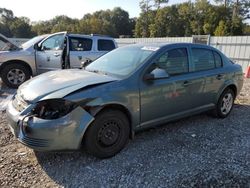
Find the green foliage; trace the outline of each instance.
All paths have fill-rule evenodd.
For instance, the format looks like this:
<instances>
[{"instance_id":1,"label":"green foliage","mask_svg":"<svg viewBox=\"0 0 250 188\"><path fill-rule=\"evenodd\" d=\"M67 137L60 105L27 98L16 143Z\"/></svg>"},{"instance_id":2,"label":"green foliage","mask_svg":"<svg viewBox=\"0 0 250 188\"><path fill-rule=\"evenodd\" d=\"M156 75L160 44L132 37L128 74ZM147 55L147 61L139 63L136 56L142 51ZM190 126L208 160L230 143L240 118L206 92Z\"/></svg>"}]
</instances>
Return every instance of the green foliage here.
<instances>
[{"instance_id":1,"label":"green foliage","mask_svg":"<svg viewBox=\"0 0 250 188\"><path fill-rule=\"evenodd\" d=\"M245 35L250 35L250 25L245 24L244 26L243 33Z\"/></svg>"},{"instance_id":2,"label":"green foliage","mask_svg":"<svg viewBox=\"0 0 250 188\"><path fill-rule=\"evenodd\" d=\"M29 24L30 20L28 18L24 17L15 17L12 11L7 9L1 8L0 9L0 33L1 33L8 37L20 37L29 38L35 35L35 33L33 33L31 29L31 25Z\"/></svg>"},{"instance_id":3,"label":"green foliage","mask_svg":"<svg viewBox=\"0 0 250 188\"><path fill-rule=\"evenodd\" d=\"M230 34L227 32L228 29L224 21L222 19L219 23L219 24L216 28L214 33L216 37L217 36L225 36Z\"/></svg>"},{"instance_id":4,"label":"green foliage","mask_svg":"<svg viewBox=\"0 0 250 188\"><path fill-rule=\"evenodd\" d=\"M80 20L76 19L72 19L66 16L58 16L50 20L36 23L32 25L32 30L38 34L52 33L62 31L67 31L73 33L92 34L90 33L108 35L114 37L118 37L121 35L132 36L135 23L134 19L129 19L129 13L118 7L117 7L112 10L97 11L92 14L87 14Z\"/></svg>"},{"instance_id":5,"label":"green foliage","mask_svg":"<svg viewBox=\"0 0 250 188\"><path fill-rule=\"evenodd\" d=\"M208 0L197 0L193 3L192 1L185 2L180 4L164 7L154 10L153 9L152 1L148 0L141 1L141 8L142 12L137 20L135 30L135 37L162 37L201 35L207 34L214 35L224 36L225 35L242 35L244 30L245 25L243 24L243 20L247 18L250 10L249 6L250 2L249 0L239 0L235 1L231 0L227 0L222 4L223 1L218 0L219 5L215 5L211 4Z\"/></svg>"},{"instance_id":6,"label":"green foliage","mask_svg":"<svg viewBox=\"0 0 250 188\"><path fill-rule=\"evenodd\" d=\"M158 10L160 10L161 5L163 4L167 4L168 2L168 0L141 0L139 4L140 8L141 8L141 12L140 16L137 21L135 27L135 37L154 37L156 34L157 36L156 26L154 22L155 20L154 18ZM157 10L153 10L153 6L157 8Z\"/></svg>"},{"instance_id":7,"label":"green foliage","mask_svg":"<svg viewBox=\"0 0 250 188\"><path fill-rule=\"evenodd\" d=\"M22 37L29 38L35 35L38 35L63 31L67 31L73 33L92 34L90 33L108 35L114 37L167 37L200 35L207 34L220 36L231 35L245 35L250 33L249 25L244 24L245 20L250 18L250 0L215 0L216 4L212 4L207 0L187 1L179 4L167 6L169 0L140 0L139 7L140 5L141 11L139 18L129 18L129 14L121 8L117 7L112 10L105 10L97 11L92 14L87 14L81 19L73 19L64 15L57 16L50 20L31 23L29 19L24 17L15 17L11 10L0 8L0 32L8 37Z\"/></svg>"}]
</instances>

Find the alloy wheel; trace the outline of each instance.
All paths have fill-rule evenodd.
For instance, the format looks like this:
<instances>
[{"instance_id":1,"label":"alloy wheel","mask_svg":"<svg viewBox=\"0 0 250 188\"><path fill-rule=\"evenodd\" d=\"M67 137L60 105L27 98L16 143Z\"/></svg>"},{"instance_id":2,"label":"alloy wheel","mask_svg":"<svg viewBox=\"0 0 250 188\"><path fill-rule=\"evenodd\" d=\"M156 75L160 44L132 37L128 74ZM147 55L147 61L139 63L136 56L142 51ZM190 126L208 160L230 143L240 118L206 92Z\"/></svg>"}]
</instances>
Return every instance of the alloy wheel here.
<instances>
[{"instance_id":1,"label":"alloy wheel","mask_svg":"<svg viewBox=\"0 0 250 188\"><path fill-rule=\"evenodd\" d=\"M233 97L231 93L226 93L223 98L222 100L221 107L221 112L223 115L227 115L230 111L233 105Z\"/></svg>"},{"instance_id":2,"label":"alloy wheel","mask_svg":"<svg viewBox=\"0 0 250 188\"><path fill-rule=\"evenodd\" d=\"M8 72L7 77L8 81L12 84L17 85L25 81L25 74L22 70L18 69L12 69Z\"/></svg>"}]
</instances>

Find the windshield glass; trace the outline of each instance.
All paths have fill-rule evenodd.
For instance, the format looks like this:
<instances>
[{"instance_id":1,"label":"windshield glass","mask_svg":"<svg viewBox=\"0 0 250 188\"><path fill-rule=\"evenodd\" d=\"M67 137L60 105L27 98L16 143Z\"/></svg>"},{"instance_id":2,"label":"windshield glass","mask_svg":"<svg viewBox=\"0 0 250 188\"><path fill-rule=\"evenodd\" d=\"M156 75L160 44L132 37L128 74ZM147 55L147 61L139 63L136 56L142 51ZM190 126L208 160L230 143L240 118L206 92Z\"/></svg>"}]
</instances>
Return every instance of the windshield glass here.
<instances>
[{"instance_id":1,"label":"windshield glass","mask_svg":"<svg viewBox=\"0 0 250 188\"><path fill-rule=\"evenodd\" d=\"M21 48L26 49L38 42L45 38L46 35L41 35L43 36L37 36L29 40L21 45Z\"/></svg>"},{"instance_id":2,"label":"windshield glass","mask_svg":"<svg viewBox=\"0 0 250 188\"><path fill-rule=\"evenodd\" d=\"M154 51L155 50L145 48L140 46L141 47L135 46L128 46L126 47L122 47L112 51L106 54L93 62L89 65L87 66L85 70L89 71L98 72L109 74L111 74L124 77L130 74L135 71L137 67L143 63L145 59L149 57Z\"/></svg>"}]
</instances>

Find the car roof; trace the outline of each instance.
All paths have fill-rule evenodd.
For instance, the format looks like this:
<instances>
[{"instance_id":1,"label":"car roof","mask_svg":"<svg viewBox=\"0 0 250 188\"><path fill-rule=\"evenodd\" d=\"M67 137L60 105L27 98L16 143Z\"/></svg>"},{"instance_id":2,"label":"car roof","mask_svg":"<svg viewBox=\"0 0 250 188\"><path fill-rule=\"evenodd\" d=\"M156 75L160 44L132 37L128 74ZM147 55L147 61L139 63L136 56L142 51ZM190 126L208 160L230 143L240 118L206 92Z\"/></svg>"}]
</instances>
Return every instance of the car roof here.
<instances>
[{"instance_id":1,"label":"car roof","mask_svg":"<svg viewBox=\"0 0 250 188\"><path fill-rule=\"evenodd\" d=\"M204 48L208 49L215 50L215 48L211 46L205 44L201 44L187 43L182 42L176 43L177 42L171 43L172 42L167 43L169 42L166 42L162 43L142 43L134 44L131 46L140 47L153 47L158 48L156 47L161 48L170 47L187 46L199 48Z\"/></svg>"},{"instance_id":2,"label":"car roof","mask_svg":"<svg viewBox=\"0 0 250 188\"><path fill-rule=\"evenodd\" d=\"M96 34L92 34L88 35L84 34L74 34L71 33L67 34L68 36L73 37L81 37L94 38L92 37L104 39L109 39L113 40L113 38L109 36L100 35Z\"/></svg>"}]
</instances>

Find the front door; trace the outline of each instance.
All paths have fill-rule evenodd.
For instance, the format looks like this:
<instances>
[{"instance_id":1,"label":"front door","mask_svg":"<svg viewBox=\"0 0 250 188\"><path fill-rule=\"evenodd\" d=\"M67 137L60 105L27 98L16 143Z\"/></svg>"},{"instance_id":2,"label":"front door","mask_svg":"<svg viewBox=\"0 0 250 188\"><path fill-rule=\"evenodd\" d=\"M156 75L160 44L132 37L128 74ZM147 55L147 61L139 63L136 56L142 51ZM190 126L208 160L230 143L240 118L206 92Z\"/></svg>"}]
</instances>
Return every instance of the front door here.
<instances>
[{"instance_id":1,"label":"front door","mask_svg":"<svg viewBox=\"0 0 250 188\"><path fill-rule=\"evenodd\" d=\"M167 50L156 59L155 63L158 68L163 69L169 74L169 78L158 79L147 81L142 81L140 86L141 108L141 125L144 126L155 124L157 124L162 121L163 122L182 115L193 109L198 107L202 100L201 95L202 97L204 82L204 78L197 77L193 77L193 73L189 73L189 66L188 49L184 47L180 48L171 49Z\"/></svg>"},{"instance_id":2,"label":"front door","mask_svg":"<svg viewBox=\"0 0 250 188\"><path fill-rule=\"evenodd\" d=\"M61 59L63 44L65 36L65 34L64 33L60 33L49 37L43 41L41 43L38 50L36 50L36 60L37 70L39 74L52 70L56 70L61 68Z\"/></svg>"}]
</instances>

